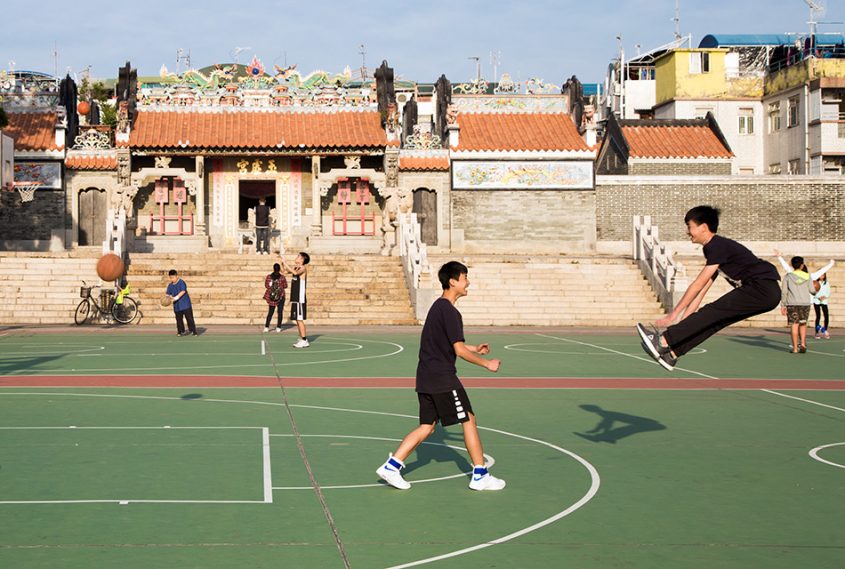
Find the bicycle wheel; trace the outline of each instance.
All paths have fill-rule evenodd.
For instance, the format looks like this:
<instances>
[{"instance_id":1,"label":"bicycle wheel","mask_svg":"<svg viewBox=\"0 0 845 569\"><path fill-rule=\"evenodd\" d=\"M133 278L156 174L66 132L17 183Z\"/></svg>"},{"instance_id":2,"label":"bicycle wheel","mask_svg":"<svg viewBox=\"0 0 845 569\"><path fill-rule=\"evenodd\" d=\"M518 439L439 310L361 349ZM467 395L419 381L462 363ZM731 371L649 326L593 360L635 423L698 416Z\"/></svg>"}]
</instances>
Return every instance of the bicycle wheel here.
<instances>
[{"instance_id":1,"label":"bicycle wheel","mask_svg":"<svg viewBox=\"0 0 845 569\"><path fill-rule=\"evenodd\" d=\"M137 304L132 298L127 296L123 298L123 304L113 304L112 309L112 315L117 322L123 324L127 324L133 321L136 317L138 313Z\"/></svg>"},{"instance_id":2,"label":"bicycle wheel","mask_svg":"<svg viewBox=\"0 0 845 569\"><path fill-rule=\"evenodd\" d=\"M83 299L79 304L76 309L74 317L74 320L77 325L81 325L86 322L90 315L91 309L88 299Z\"/></svg>"}]
</instances>

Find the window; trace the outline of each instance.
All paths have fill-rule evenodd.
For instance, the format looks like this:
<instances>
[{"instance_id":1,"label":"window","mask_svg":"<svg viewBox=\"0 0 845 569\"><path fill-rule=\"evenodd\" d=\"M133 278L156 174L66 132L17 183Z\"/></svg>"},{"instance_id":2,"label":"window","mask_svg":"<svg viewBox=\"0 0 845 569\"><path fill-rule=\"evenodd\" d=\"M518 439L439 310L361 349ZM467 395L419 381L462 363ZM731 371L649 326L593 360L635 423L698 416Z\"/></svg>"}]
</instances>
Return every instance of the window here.
<instances>
[{"instance_id":1,"label":"window","mask_svg":"<svg viewBox=\"0 0 845 569\"><path fill-rule=\"evenodd\" d=\"M794 127L798 125L799 119L799 115L798 96L789 98L788 103L788 127Z\"/></svg>"},{"instance_id":2,"label":"window","mask_svg":"<svg viewBox=\"0 0 845 569\"><path fill-rule=\"evenodd\" d=\"M788 161L787 167L787 173L790 175L795 175L799 174L800 163L800 159L793 159Z\"/></svg>"},{"instance_id":3,"label":"window","mask_svg":"<svg viewBox=\"0 0 845 569\"><path fill-rule=\"evenodd\" d=\"M778 175L782 173L782 168L780 163L776 163L774 164L770 164L768 168L768 172L769 174Z\"/></svg>"},{"instance_id":4,"label":"window","mask_svg":"<svg viewBox=\"0 0 845 569\"><path fill-rule=\"evenodd\" d=\"M771 133L781 130L780 129L781 124L780 119L780 102L776 102L768 105L769 131Z\"/></svg>"},{"instance_id":5,"label":"window","mask_svg":"<svg viewBox=\"0 0 845 569\"><path fill-rule=\"evenodd\" d=\"M710 69L709 62L709 53L705 52L691 52L689 55L689 73L694 74L709 73Z\"/></svg>"},{"instance_id":6,"label":"window","mask_svg":"<svg viewBox=\"0 0 845 569\"><path fill-rule=\"evenodd\" d=\"M741 135L749 135L754 133L754 122L753 109L743 108L745 109L739 109L738 126L738 133Z\"/></svg>"}]
</instances>

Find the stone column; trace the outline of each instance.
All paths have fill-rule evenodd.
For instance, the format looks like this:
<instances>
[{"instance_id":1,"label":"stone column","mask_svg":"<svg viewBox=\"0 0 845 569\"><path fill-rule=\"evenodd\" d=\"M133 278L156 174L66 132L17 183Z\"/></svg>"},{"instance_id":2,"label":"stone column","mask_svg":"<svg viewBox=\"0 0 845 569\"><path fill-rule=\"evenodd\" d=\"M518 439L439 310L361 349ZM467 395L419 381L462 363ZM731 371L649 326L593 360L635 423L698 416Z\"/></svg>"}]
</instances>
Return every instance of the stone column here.
<instances>
[{"instance_id":1,"label":"stone column","mask_svg":"<svg viewBox=\"0 0 845 569\"><path fill-rule=\"evenodd\" d=\"M319 185L320 165L320 156L312 156L312 215L311 236L317 237L322 235L322 222L321 199L321 194Z\"/></svg>"},{"instance_id":2,"label":"stone column","mask_svg":"<svg viewBox=\"0 0 845 569\"><path fill-rule=\"evenodd\" d=\"M197 186L195 199L196 203L195 235L203 236L207 235L207 230L205 212L205 194L204 157L200 155L195 157L195 169Z\"/></svg>"}]
</instances>

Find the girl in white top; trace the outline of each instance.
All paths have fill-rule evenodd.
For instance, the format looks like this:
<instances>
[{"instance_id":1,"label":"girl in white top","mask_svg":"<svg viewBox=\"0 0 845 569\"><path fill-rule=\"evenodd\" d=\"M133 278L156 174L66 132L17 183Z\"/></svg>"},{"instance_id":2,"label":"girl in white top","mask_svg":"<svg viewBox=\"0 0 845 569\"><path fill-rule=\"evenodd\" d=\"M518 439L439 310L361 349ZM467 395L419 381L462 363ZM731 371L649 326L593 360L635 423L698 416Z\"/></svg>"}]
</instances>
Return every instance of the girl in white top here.
<instances>
[{"instance_id":1,"label":"girl in white top","mask_svg":"<svg viewBox=\"0 0 845 569\"><path fill-rule=\"evenodd\" d=\"M822 336L826 339L830 339L829 328L829 316L828 303L831 291L830 285L827 278L826 274L822 274L819 279L820 288L816 293L812 300L813 306L815 313L815 338L819 340ZM820 326L822 312L824 317L823 326Z\"/></svg>"}]
</instances>

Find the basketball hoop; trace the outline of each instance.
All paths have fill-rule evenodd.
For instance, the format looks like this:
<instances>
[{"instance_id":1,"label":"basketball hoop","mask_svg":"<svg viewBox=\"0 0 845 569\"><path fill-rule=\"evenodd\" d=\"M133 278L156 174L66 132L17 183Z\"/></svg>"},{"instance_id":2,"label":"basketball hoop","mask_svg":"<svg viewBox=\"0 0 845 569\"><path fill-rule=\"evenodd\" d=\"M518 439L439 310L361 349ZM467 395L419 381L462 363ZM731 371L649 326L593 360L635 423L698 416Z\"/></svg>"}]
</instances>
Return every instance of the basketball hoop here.
<instances>
[{"instance_id":1,"label":"basketball hoop","mask_svg":"<svg viewBox=\"0 0 845 569\"><path fill-rule=\"evenodd\" d=\"M24 182L14 182L14 187L18 190L22 203L30 202L34 200L36 190L41 186L41 181L26 181Z\"/></svg>"}]
</instances>

